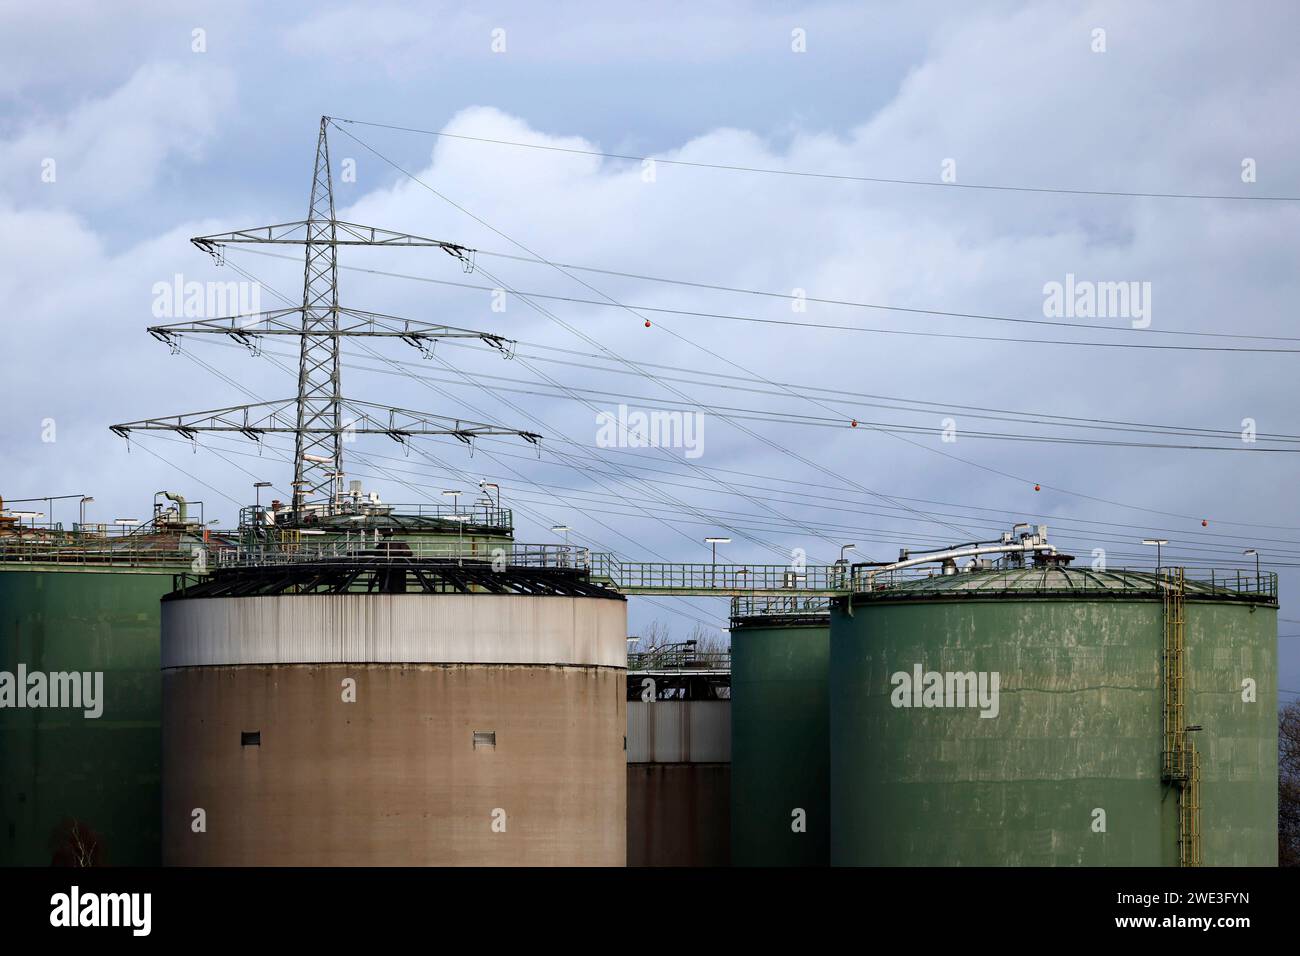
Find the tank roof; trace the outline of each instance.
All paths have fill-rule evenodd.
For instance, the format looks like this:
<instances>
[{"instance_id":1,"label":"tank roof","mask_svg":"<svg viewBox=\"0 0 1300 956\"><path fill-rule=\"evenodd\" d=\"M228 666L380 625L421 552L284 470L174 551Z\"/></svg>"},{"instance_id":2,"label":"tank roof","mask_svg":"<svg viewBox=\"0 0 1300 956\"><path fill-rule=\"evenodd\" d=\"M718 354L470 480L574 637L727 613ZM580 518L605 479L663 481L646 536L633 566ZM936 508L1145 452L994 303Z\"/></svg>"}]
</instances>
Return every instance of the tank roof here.
<instances>
[{"instance_id":1,"label":"tank roof","mask_svg":"<svg viewBox=\"0 0 1300 956\"><path fill-rule=\"evenodd\" d=\"M730 619L730 629L742 629L746 627L768 627L829 626L830 612L830 598L824 597L794 596L752 596L734 597L731 602Z\"/></svg>"},{"instance_id":2,"label":"tank roof","mask_svg":"<svg viewBox=\"0 0 1300 956\"><path fill-rule=\"evenodd\" d=\"M354 554L342 559L327 559L258 566L244 565L218 569L192 583L185 575L179 589L163 597L164 601L197 598L271 596L365 594L480 594L587 597L626 600L616 590L591 581L588 570L570 567L512 566L500 569L489 560L407 557L389 554Z\"/></svg>"},{"instance_id":3,"label":"tank roof","mask_svg":"<svg viewBox=\"0 0 1300 956\"><path fill-rule=\"evenodd\" d=\"M1017 599L1035 597L1131 599L1160 600L1168 585L1165 575L1150 571L1124 569L1100 570L1059 566L966 570L947 575L937 574L900 580L883 574L876 578L872 588L854 594L854 602L933 598L972 599L990 597ZM1277 574L1230 569L1190 569L1185 569L1185 597L1195 600L1232 601L1277 606Z\"/></svg>"}]
</instances>

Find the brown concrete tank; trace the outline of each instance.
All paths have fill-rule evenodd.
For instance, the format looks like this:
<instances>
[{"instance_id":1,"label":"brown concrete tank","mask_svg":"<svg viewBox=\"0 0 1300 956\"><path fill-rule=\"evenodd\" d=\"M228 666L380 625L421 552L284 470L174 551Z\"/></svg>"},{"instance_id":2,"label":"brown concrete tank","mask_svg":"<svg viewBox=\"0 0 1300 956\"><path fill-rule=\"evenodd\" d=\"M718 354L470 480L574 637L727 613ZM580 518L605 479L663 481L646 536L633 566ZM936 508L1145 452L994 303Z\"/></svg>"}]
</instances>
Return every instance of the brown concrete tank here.
<instances>
[{"instance_id":1,"label":"brown concrete tank","mask_svg":"<svg viewBox=\"0 0 1300 956\"><path fill-rule=\"evenodd\" d=\"M386 557L220 569L204 582L177 590L163 601L163 859L167 865L624 865L626 858L626 602L620 595L591 583L584 571L543 566L496 568L484 563Z\"/></svg>"}]
</instances>

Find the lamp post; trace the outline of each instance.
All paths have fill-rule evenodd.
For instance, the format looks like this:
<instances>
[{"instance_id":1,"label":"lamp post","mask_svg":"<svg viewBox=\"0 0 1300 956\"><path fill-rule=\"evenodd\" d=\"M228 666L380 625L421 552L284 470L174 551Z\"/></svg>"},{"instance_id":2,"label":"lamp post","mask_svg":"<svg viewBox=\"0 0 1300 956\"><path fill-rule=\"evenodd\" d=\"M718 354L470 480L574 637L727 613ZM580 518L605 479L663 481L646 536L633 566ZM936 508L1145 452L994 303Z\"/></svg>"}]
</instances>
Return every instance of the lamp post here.
<instances>
[{"instance_id":1,"label":"lamp post","mask_svg":"<svg viewBox=\"0 0 1300 956\"><path fill-rule=\"evenodd\" d=\"M479 482L479 488L486 493L486 490L490 488L495 490L495 505L498 510L500 509L500 488L499 484L483 480Z\"/></svg>"},{"instance_id":2,"label":"lamp post","mask_svg":"<svg viewBox=\"0 0 1300 956\"><path fill-rule=\"evenodd\" d=\"M272 487L272 483L268 481L260 481L254 483L255 493L255 505L256 511L260 514L261 510L260 505L260 490L263 488L267 488Z\"/></svg>"},{"instance_id":3,"label":"lamp post","mask_svg":"<svg viewBox=\"0 0 1300 956\"><path fill-rule=\"evenodd\" d=\"M711 537L704 538L704 542L711 545L712 551L711 586L716 583L716 548L718 544L725 544L730 543L732 539L729 537Z\"/></svg>"},{"instance_id":4,"label":"lamp post","mask_svg":"<svg viewBox=\"0 0 1300 956\"><path fill-rule=\"evenodd\" d=\"M458 530L458 565L463 559L463 530L464 524L471 516L467 514L463 515L457 513L452 516L452 520L457 524Z\"/></svg>"},{"instance_id":5,"label":"lamp post","mask_svg":"<svg viewBox=\"0 0 1300 956\"><path fill-rule=\"evenodd\" d=\"M460 520L458 509L458 499L462 492L461 490L444 490L440 493L445 497L450 497L453 502L453 513L451 520L459 522ZM464 526L458 525L458 554L460 549L461 533Z\"/></svg>"},{"instance_id":6,"label":"lamp post","mask_svg":"<svg viewBox=\"0 0 1300 956\"><path fill-rule=\"evenodd\" d=\"M1255 559L1256 575L1256 588L1259 588L1260 574L1260 559L1258 550L1254 548L1248 548L1243 551L1243 555L1254 555Z\"/></svg>"},{"instance_id":7,"label":"lamp post","mask_svg":"<svg viewBox=\"0 0 1300 956\"><path fill-rule=\"evenodd\" d=\"M1157 549L1157 563L1156 568L1157 574L1160 570L1162 565L1161 554L1161 547L1169 543L1167 539L1143 539L1142 543L1149 546L1154 545Z\"/></svg>"},{"instance_id":8,"label":"lamp post","mask_svg":"<svg viewBox=\"0 0 1300 956\"><path fill-rule=\"evenodd\" d=\"M95 500L93 496L83 496L80 500L80 512L78 530L84 532L85 520L85 506L89 503L93 503Z\"/></svg>"},{"instance_id":9,"label":"lamp post","mask_svg":"<svg viewBox=\"0 0 1300 956\"><path fill-rule=\"evenodd\" d=\"M846 553L851 550L856 550L856 543L849 543L841 546L841 550L840 557L837 563L839 569L839 573L844 578L848 578L847 558Z\"/></svg>"}]
</instances>

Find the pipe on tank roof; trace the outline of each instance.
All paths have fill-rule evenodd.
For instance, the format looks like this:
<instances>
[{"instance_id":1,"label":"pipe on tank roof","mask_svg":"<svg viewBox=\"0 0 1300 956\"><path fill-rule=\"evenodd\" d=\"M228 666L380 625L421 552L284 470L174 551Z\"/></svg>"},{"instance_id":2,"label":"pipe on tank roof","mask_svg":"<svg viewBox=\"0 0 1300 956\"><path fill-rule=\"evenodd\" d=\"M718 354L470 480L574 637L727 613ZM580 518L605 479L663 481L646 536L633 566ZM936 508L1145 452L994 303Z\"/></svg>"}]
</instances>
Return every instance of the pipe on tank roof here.
<instances>
[{"instance_id":1,"label":"pipe on tank roof","mask_svg":"<svg viewBox=\"0 0 1300 956\"><path fill-rule=\"evenodd\" d=\"M883 572L898 570L923 564L952 561L964 557L973 557L985 554L1038 553L1057 554L1056 546L1043 542L1038 543L1004 544L959 547L931 553L918 557L879 566L867 571L868 585L872 584L876 575Z\"/></svg>"},{"instance_id":2,"label":"pipe on tank roof","mask_svg":"<svg viewBox=\"0 0 1300 956\"><path fill-rule=\"evenodd\" d=\"M165 498L175 503L178 507L178 518L180 523L186 523L187 519L187 502L184 496L165 490L158 493Z\"/></svg>"}]
</instances>

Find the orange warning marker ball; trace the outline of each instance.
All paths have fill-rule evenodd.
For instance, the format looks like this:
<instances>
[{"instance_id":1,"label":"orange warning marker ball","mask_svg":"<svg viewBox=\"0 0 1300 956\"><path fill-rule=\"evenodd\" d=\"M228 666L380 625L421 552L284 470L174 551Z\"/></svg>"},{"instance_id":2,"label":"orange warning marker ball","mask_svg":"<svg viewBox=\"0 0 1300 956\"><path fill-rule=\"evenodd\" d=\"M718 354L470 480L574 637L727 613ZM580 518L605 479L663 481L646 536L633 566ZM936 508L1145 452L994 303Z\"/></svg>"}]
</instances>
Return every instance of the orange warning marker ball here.
<instances>
[{"instance_id":1,"label":"orange warning marker ball","mask_svg":"<svg viewBox=\"0 0 1300 956\"><path fill-rule=\"evenodd\" d=\"M1041 487L1039 484L1035 484L1034 489L1036 492L1041 491Z\"/></svg>"},{"instance_id":2,"label":"orange warning marker ball","mask_svg":"<svg viewBox=\"0 0 1300 956\"><path fill-rule=\"evenodd\" d=\"M855 428L858 427L858 423L856 419L855 419L851 421L851 427Z\"/></svg>"},{"instance_id":3,"label":"orange warning marker ball","mask_svg":"<svg viewBox=\"0 0 1300 956\"><path fill-rule=\"evenodd\" d=\"M1208 525L1208 521L1204 519L1203 519L1201 523L1203 527L1207 527Z\"/></svg>"},{"instance_id":4,"label":"orange warning marker ball","mask_svg":"<svg viewBox=\"0 0 1300 956\"><path fill-rule=\"evenodd\" d=\"M644 323L645 327L647 328L651 327L651 322L647 318Z\"/></svg>"}]
</instances>

